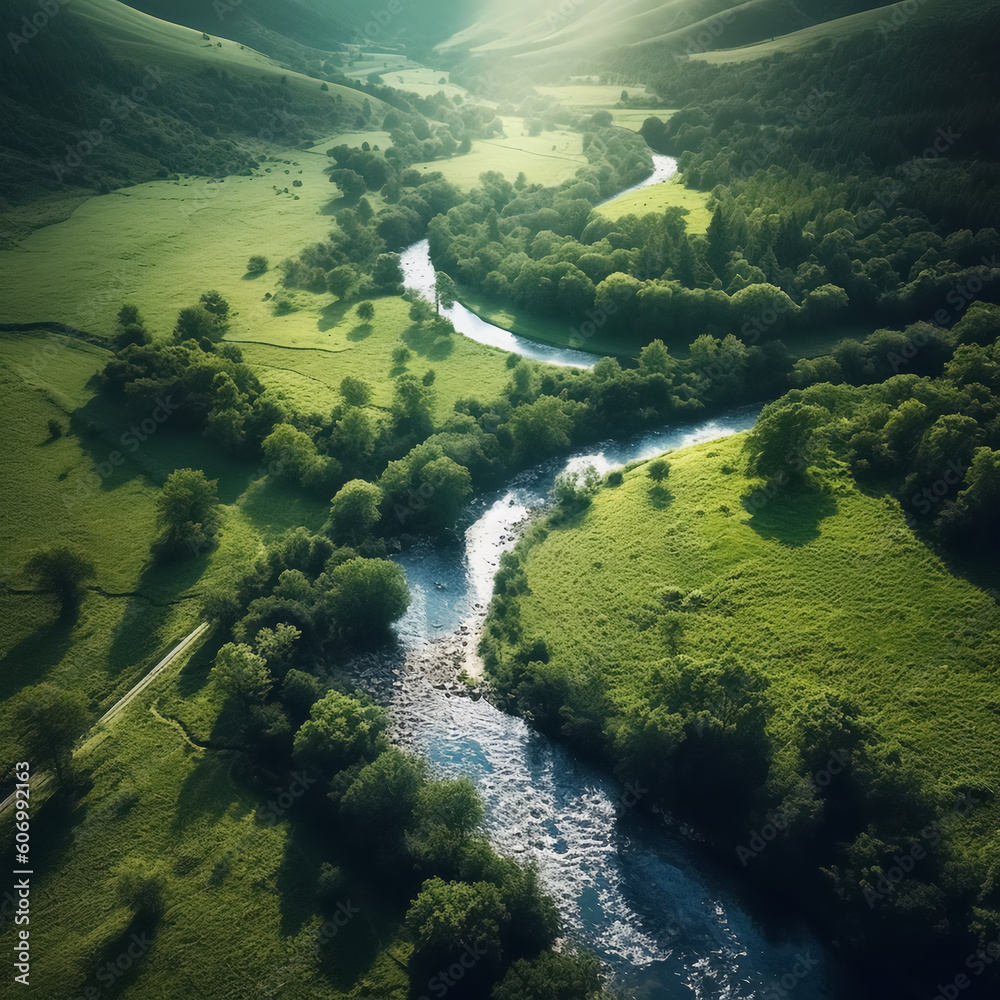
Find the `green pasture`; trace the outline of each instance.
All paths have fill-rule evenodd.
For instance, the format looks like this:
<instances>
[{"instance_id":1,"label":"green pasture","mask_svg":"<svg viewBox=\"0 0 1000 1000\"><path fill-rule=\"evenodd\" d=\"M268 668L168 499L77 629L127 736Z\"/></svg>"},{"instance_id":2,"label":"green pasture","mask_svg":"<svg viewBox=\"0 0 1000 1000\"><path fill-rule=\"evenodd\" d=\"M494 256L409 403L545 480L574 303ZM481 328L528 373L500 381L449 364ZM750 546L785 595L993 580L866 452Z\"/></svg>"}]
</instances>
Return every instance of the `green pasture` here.
<instances>
[{"instance_id":1,"label":"green pasture","mask_svg":"<svg viewBox=\"0 0 1000 1000\"><path fill-rule=\"evenodd\" d=\"M598 211L612 219L618 219L631 214L640 216L652 213L658 214L673 206L678 206L688 211L685 220L688 232L694 234L705 233L711 221L712 213L707 206L709 195L703 192L687 188L680 177L676 175L669 180L616 198L601 206Z\"/></svg>"},{"instance_id":2,"label":"green pasture","mask_svg":"<svg viewBox=\"0 0 1000 1000\"><path fill-rule=\"evenodd\" d=\"M1000 787L995 747L1000 739L1000 719L996 711L996 651L1000 630L1000 611L988 594L955 575L909 531L896 501L860 491L844 469L827 472L823 490L805 493L779 487L751 512L742 499L754 489L743 474L742 435L673 452L668 480L656 487L642 465L626 473L623 486L602 490L590 508L528 549L525 564L529 594L521 600L524 634L544 638L554 665L568 667L593 661L601 666L613 701L644 687L655 664L673 651L706 662L730 657L760 666L769 677L776 714L770 726L778 746L787 741L789 719L804 695L817 688L836 691L873 717L882 734L899 739L928 779L941 793L961 786L985 789L984 802ZM703 607L684 615L674 648L658 623L663 593L675 588L684 594L701 590ZM997 825L998 807L994 798L955 834L974 858Z\"/></svg>"}]
</instances>

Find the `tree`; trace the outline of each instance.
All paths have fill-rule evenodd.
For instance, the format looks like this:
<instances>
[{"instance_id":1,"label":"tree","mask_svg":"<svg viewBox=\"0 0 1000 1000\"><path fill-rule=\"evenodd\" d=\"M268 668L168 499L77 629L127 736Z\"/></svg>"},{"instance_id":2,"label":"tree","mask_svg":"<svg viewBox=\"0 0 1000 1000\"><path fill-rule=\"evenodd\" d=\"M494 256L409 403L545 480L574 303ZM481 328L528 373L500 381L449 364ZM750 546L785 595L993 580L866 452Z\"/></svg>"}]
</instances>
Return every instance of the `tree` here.
<instances>
[{"instance_id":1,"label":"tree","mask_svg":"<svg viewBox=\"0 0 1000 1000\"><path fill-rule=\"evenodd\" d=\"M401 837L405 827L409 824L422 787L427 779L427 766L424 760L405 753L397 747L389 747L372 762L364 767L347 790L340 802L341 816L350 826L354 835L365 841L393 841Z\"/></svg>"},{"instance_id":2,"label":"tree","mask_svg":"<svg viewBox=\"0 0 1000 1000\"><path fill-rule=\"evenodd\" d=\"M373 761L384 744L384 735L389 719L383 709L336 691L330 691L312 706L308 720L300 727L294 738L293 753L299 763L319 767L331 775L361 760Z\"/></svg>"},{"instance_id":3,"label":"tree","mask_svg":"<svg viewBox=\"0 0 1000 1000\"><path fill-rule=\"evenodd\" d=\"M326 286L328 291L342 300L349 300L356 294L361 282L361 274L358 268L352 264L344 264L331 269L326 276Z\"/></svg>"},{"instance_id":4,"label":"tree","mask_svg":"<svg viewBox=\"0 0 1000 1000\"><path fill-rule=\"evenodd\" d=\"M296 644L302 634L298 628L287 623L277 623L273 629L267 627L261 628L254 640L256 653L265 659L268 671L279 680L286 675L295 656Z\"/></svg>"},{"instance_id":5,"label":"tree","mask_svg":"<svg viewBox=\"0 0 1000 1000\"><path fill-rule=\"evenodd\" d=\"M62 786L69 776L72 762L72 747L87 725L88 714L83 697L47 682L21 690L12 701L10 731L20 742L24 756L34 764L51 767L55 772L58 781Z\"/></svg>"},{"instance_id":6,"label":"tree","mask_svg":"<svg viewBox=\"0 0 1000 1000\"><path fill-rule=\"evenodd\" d=\"M357 305L357 315L360 320L365 323L370 323L374 320L375 314L374 304L370 301L366 300Z\"/></svg>"},{"instance_id":7,"label":"tree","mask_svg":"<svg viewBox=\"0 0 1000 1000\"><path fill-rule=\"evenodd\" d=\"M570 402L551 396L541 396L535 402L517 407L510 419L509 426L515 442L515 447L519 460L530 458L542 459L556 451L569 445L574 422Z\"/></svg>"},{"instance_id":8,"label":"tree","mask_svg":"<svg viewBox=\"0 0 1000 1000\"><path fill-rule=\"evenodd\" d=\"M670 469L670 461L663 457L659 457L650 461L647 466L647 473L650 479L659 486L667 477Z\"/></svg>"},{"instance_id":9,"label":"tree","mask_svg":"<svg viewBox=\"0 0 1000 1000\"><path fill-rule=\"evenodd\" d=\"M247 273L254 274L260 274L268 271L269 263L267 258L261 255L252 255L249 259L246 268Z\"/></svg>"},{"instance_id":10,"label":"tree","mask_svg":"<svg viewBox=\"0 0 1000 1000\"><path fill-rule=\"evenodd\" d=\"M728 264L731 251L735 249L732 230L727 217L721 206L716 208L706 233L708 242L708 249L706 255L706 261L717 277L725 283Z\"/></svg>"},{"instance_id":11,"label":"tree","mask_svg":"<svg viewBox=\"0 0 1000 1000\"><path fill-rule=\"evenodd\" d=\"M410 596L404 571L397 564L384 560L355 557L336 567L329 575L329 589L324 596L321 607L345 635L370 638L385 632L391 624L403 615L410 603Z\"/></svg>"},{"instance_id":12,"label":"tree","mask_svg":"<svg viewBox=\"0 0 1000 1000\"><path fill-rule=\"evenodd\" d=\"M399 294L403 289L404 277L400 263L400 256L396 253L384 253L377 256L372 270L372 281L377 289L388 294Z\"/></svg>"},{"instance_id":13,"label":"tree","mask_svg":"<svg viewBox=\"0 0 1000 1000\"><path fill-rule=\"evenodd\" d=\"M510 918L498 888L489 882L446 882L439 878L427 880L407 913L405 925L414 947L410 963L411 981L415 987L429 982L429 977L456 964L461 968L467 968L458 962L470 948L481 957L451 988L450 995L457 998L483 997L501 965L501 933Z\"/></svg>"},{"instance_id":14,"label":"tree","mask_svg":"<svg viewBox=\"0 0 1000 1000\"><path fill-rule=\"evenodd\" d=\"M411 356L411 351L405 344L399 343L393 347L391 357L393 362L396 367L400 367L404 366Z\"/></svg>"},{"instance_id":15,"label":"tree","mask_svg":"<svg viewBox=\"0 0 1000 1000\"><path fill-rule=\"evenodd\" d=\"M600 1000L604 996L600 974L600 964L595 956L560 952L544 951L536 958L515 961L491 995L491 1000Z\"/></svg>"},{"instance_id":16,"label":"tree","mask_svg":"<svg viewBox=\"0 0 1000 1000\"><path fill-rule=\"evenodd\" d=\"M348 204L356 204L368 189L363 176L350 169L333 169L329 170L330 181L339 187L344 201Z\"/></svg>"},{"instance_id":17,"label":"tree","mask_svg":"<svg viewBox=\"0 0 1000 1000\"><path fill-rule=\"evenodd\" d=\"M113 342L114 351L120 351L129 346L148 344L151 339L138 309L134 304L123 304L117 315L117 333Z\"/></svg>"},{"instance_id":18,"label":"tree","mask_svg":"<svg viewBox=\"0 0 1000 1000\"><path fill-rule=\"evenodd\" d=\"M419 296L415 296L411 301L409 313L409 318L419 326L430 320L434 314L431 304Z\"/></svg>"},{"instance_id":19,"label":"tree","mask_svg":"<svg viewBox=\"0 0 1000 1000\"><path fill-rule=\"evenodd\" d=\"M347 375L340 383L340 393L347 405L353 407L363 407L368 405L372 396L372 389L366 382L353 376Z\"/></svg>"},{"instance_id":20,"label":"tree","mask_svg":"<svg viewBox=\"0 0 1000 1000\"><path fill-rule=\"evenodd\" d=\"M778 482L802 482L810 465L818 458L824 449L817 433L818 429L830 420L830 412L823 407L796 402L780 401L766 407L744 443L743 450L748 456L748 475L773 479Z\"/></svg>"},{"instance_id":21,"label":"tree","mask_svg":"<svg viewBox=\"0 0 1000 1000\"><path fill-rule=\"evenodd\" d=\"M446 272L438 271L435 278L435 310L439 315L442 308L449 309L454 305L457 295L457 291L453 280Z\"/></svg>"},{"instance_id":22,"label":"tree","mask_svg":"<svg viewBox=\"0 0 1000 1000\"><path fill-rule=\"evenodd\" d=\"M218 501L216 494L218 480L208 480L202 471L187 468L176 470L169 475L156 501L157 512L164 532L163 541L168 550L188 546L196 551L209 542L216 529L215 505Z\"/></svg>"},{"instance_id":23,"label":"tree","mask_svg":"<svg viewBox=\"0 0 1000 1000\"><path fill-rule=\"evenodd\" d=\"M245 703L264 703L274 683L274 679L268 670L267 663L263 657L254 653L250 646L243 644L226 643L219 651L211 672L217 682L227 694L235 696Z\"/></svg>"},{"instance_id":24,"label":"tree","mask_svg":"<svg viewBox=\"0 0 1000 1000\"><path fill-rule=\"evenodd\" d=\"M77 607L85 591L85 581L95 576L95 568L79 547L71 544L45 546L33 554L26 563L25 572L43 589L53 592L59 600L61 613L65 614Z\"/></svg>"},{"instance_id":25,"label":"tree","mask_svg":"<svg viewBox=\"0 0 1000 1000\"><path fill-rule=\"evenodd\" d=\"M335 543L343 545L356 545L367 537L380 519L380 508L383 498L382 490L378 486L359 479L354 479L345 484L332 499L329 518L329 532Z\"/></svg>"}]
</instances>

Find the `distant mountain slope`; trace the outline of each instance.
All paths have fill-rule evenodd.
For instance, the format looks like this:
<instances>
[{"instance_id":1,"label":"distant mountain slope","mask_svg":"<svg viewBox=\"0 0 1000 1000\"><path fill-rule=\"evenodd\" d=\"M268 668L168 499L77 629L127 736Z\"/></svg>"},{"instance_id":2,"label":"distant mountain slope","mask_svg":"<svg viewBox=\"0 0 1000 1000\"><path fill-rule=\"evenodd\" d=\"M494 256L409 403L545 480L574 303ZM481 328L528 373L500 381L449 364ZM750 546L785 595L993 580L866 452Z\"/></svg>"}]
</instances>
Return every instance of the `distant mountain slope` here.
<instances>
[{"instance_id":1,"label":"distant mountain slope","mask_svg":"<svg viewBox=\"0 0 1000 1000\"><path fill-rule=\"evenodd\" d=\"M975 13L997 8L996 0L924 0L915 10L912 0L904 0L807 27L784 35L751 45L693 54L692 58L712 63L735 62L764 57L778 51L793 51L828 40L835 43L855 34L876 33L888 37L909 26L938 20L943 28L951 29L965 18Z\"/></svg>"},{"instance_id":2,"label":"distant mountain slope","mask_svg":"<svg viewBox=\"0 0 1000 1000\"><path fill-rule=\"evenodd\" d=\"M493 0L487 12L468 28L457 33L438 47L443 50L467 50L475 54L493 53L538 59L601 53L610 49L656 41L675 42L679 51L702 51L725 47L743 46L881 5L870 0L752 0L737 4L721 0L562 0L544 9L532 0Z\"/></svg>"},{"instance_id":3,"label":"distant mountain slope","mask_svg":"<svg viewBox=\"0 0 1000 1000\"><path fill-rule=\"evenodd\" d=\"M419 49L435 44L476 19L485 0L403 0L365 4L344 0L222 0L214 4L201 0L131 0L131 6L160 18L193 27L211 34L218 33L261 49L278 58L287 58L301 48L335 51L347 44L390 44Z\"/></svg>"},{"instance_id":4,"label":"distant mountain slope","mask_svg":"<svg viewBox=\"0 0 1000 1000\"><path fill-rule=\"evenodd\" d=\"M365 114L379 115L382 103L357 91L291 72L259 52L232 41L159 20L113 0L73 0L33 36L6 48L0 62L0 204L22 203L41 192L76 188L108 190L176 171L218 175L246 171L271 142L287 148L308 141L319 141L344 126L365 125ZM39 9L31 0L8 0L0 21L6 30L15 29Z\"/></svg>"}]
</instances>

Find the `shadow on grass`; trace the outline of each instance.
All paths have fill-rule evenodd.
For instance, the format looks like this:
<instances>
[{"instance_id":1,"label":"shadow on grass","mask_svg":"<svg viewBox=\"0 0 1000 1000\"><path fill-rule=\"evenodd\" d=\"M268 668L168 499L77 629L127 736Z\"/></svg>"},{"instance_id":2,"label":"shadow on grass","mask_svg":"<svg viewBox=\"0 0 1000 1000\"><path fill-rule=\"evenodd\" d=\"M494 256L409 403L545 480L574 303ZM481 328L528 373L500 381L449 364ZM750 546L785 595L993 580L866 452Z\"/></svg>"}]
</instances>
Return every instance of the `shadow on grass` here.
<instances>
[{"instance_id":1,"label":"shadow on grass","mask_svg":"<svg viewBox=\"0 0 1000 1000\"><path fill-rule=\"evenodd\" d=\"M820 537L820 522L838 513L836 500L828 494L804 488L786 488L769 498L752 494L742 499L744 509L753 515L748 524L762 538L776 541L786 546L797 547L810 543Z\"/></svg>"},{"instance_id":2,"label":"shadow on grass","mask_svg":"<svg viewBox=\"0 0 1000 1000\"><path fill-rule=\"evenodd\" d=\"M432 321L425 324L414 324L401 334L401 339L417 354L431 361L442 361L448 358L454 351L454 345L453 336L434 329L434 323Z\"/></svg>"},{"instance_id":3,"label":"shadow on grass","mask_svg":"<svg viewBox=\"0 0 1000 1000\"><path fill-rule=\"evenodd\" d=\"M226 814L237 821L254 811L255 804L247 802L246 793L236 794L235 779L231 778L230 771L239 757L230 751L218 750L203 754L197 764L184 780L178 792L171 826L173 831L183 831L195 823L216 823ZM214 730L211 738L214 744L215 736Z\"/></svg>"},{"instance_id":4,"label":"shadow on grass","mask_svg":"<svg viewBox=\"0 0 1000 1000\"><path fill-rule=\"evenodd\" d=\"M13 647L0 661L0 701L5 700L27 685L41 683L49 671L62 661L71 647L73 631L78 617L75 613L54 615L32 634Z\"/></svg>"},{"instance_id":5,"label":"shadow on grass","mask_svg":"<svg viewBox=\"0 0 1000 1000\"><path fill-rule=\"evenodd\" d=\"M336 843L336 832L330 830L328 804L301 802L290 809L287 815L289 825L283 860L276 873L276 885L280 897L282 934L291 938L299 935L306 924L318 922L318 929L306 939L305 947L314 948L320 971L338 992L350 992L376 962L382 950L382 938L389 939L406 910L392 904L399 887L390 882L382 883L376 866L366 864ZM325 861L336 865L342 871L342 885L332 897L322 900L317 893L321 866Z\"/></svg>"},{"instance_id":6,"label":"shadow on grass","mask_svg":"<svg viewBox=\"0 0 1000 1000\"><path fill-rule=\"evenodd\" d=\"M339 326L342 322L351 308L351 303L342 301L336 301L326 306L321 310L318 328L320 332L326 332L335 327Z\"/></svg>"},{"instance_id":7,"label":"shadow on grass","mask_svg":"<svg viewBox=\"0 0 1000 1000\"><path fill-rule=\"evenodd\" d=\"M270 475L243 499L240 506L258 529L266 535L276 536L291 528L304 526L315 533L321 530L329 512L329 499L313 495Z\"/></svg>"},{"instance_id":8,"label":"shadow on grass","mask_svg":"<svg viewBox=\"0 0 1000 1000\"><path fill-rule=\"evenodd\" d=\"M347 335L347 340L353 342L358 342L368 338L373 331L373 326L369 323L361 323L350 330Z\"/></svg>"},{"instance_id":9,"label":"shadow on grass","mask_svg":"<svg viewBox=\"0 0 1000 1000\"><path fill-rule=\"evenodd\" d=\"M123 930L111 937L98 948L90 963L92 971L84 982L74 991L73 996L97 996L97 989L106 990L127 991L137 980L147 953L153 947L159 920L157 915L140 912L135 914Z\"/></svg>"},{"instance_id":10,"label":"shadow on grass","mask_svg":"<svg viewBox=\"0 0 1000 1000\"><path fill-rule=\"evenodd\" d=\"M673 501L674 497L669 488L661 484L655 484L650 488L649 493L650 501L653 507L658 510L663 510L668 508Z\"/></svg>"}]
</instances>

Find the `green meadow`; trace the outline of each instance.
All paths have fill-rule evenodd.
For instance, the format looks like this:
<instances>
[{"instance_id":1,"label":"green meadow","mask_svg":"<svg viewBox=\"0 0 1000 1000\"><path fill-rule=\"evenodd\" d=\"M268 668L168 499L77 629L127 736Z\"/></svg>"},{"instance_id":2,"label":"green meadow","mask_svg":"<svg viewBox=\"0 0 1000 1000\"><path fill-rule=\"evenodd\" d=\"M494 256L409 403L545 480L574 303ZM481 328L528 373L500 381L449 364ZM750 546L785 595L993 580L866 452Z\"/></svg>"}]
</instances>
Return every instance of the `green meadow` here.
<instances>
[{"instance_id":1,"label":"green meadow","mask_svg":"<svg viewBox=\"0 0 1000 1000\"><path fill-rule=\"evenodd\" d=\"M600 212L614 220L630 214L641 215L652 213L661 213L672 206L678 206L686 210L685 222L688 233L705 234L712 217L712 212L708 207L709 194L686 187L680 177L676 176L670 180L617 197L599 208Z\"/></svg>"},{"instance_id":2,"label":"green meadow","mask_svg":"<svg viewBox=\"0 0 1000 1000\"><path fill-rule=\"evenodd\" d=\"M702 662L728 658L761 667L768 679L776 712L768 728L778 748L788 741L796 705L817 689L831 690L854 702L882 734L899 739L930 786L942 794L959 787L984 789L982 808L952 834L968 860L984 864L1000 815L994 792L1000 785L1000 769L994 751L1000 738L994 656L1000 633L1000 613L988 594L955 575L911 533L895 500L861 492L843 467L827 472L822 491L803 493L779 489L752 513L741 499L755 489L743 474L742 435L673 452L668 479L655 486L642 464L626 472L622 486L602 490L585 512L548 530L541 542L527 547L523 560L529 593L520 600L523 632L545 640L553 669L594 662L607 680L612 704L646 689L655 665L674 652ZM698 609L687 615L671 641L654 625L665 592L699 593Z\"/></svg>"}]
</instances>

